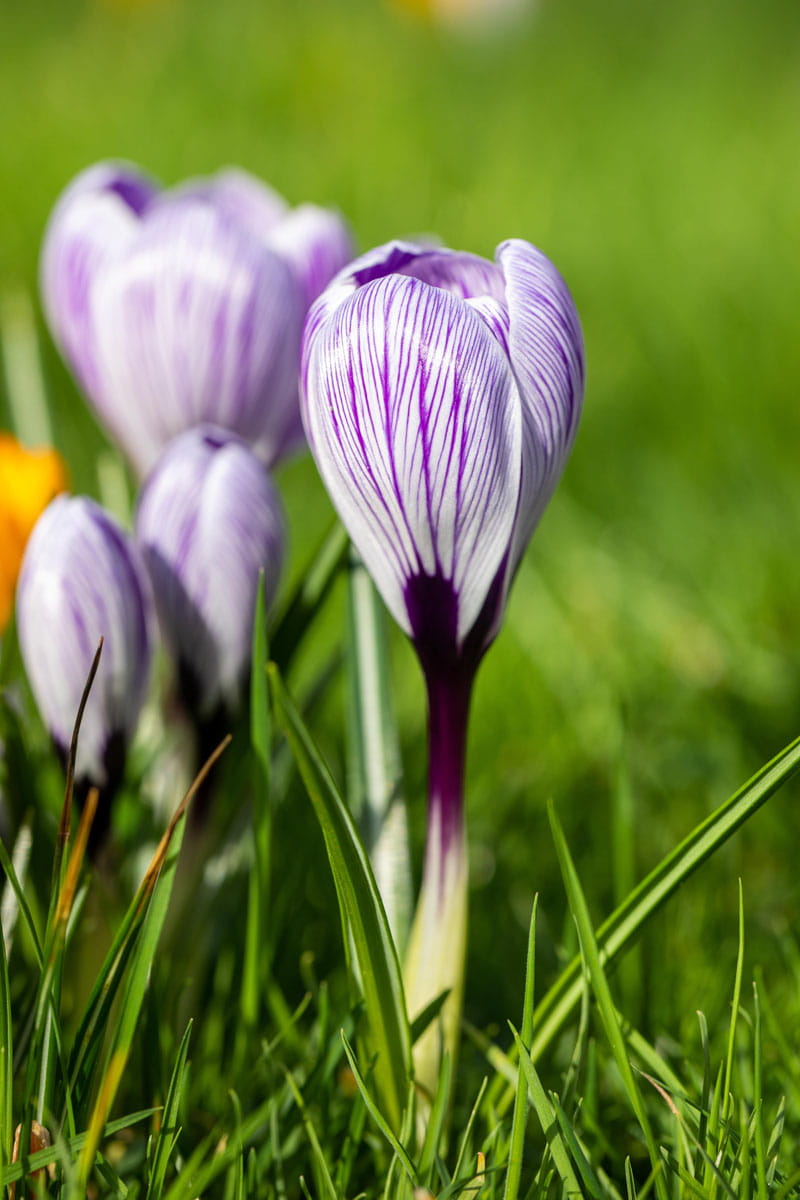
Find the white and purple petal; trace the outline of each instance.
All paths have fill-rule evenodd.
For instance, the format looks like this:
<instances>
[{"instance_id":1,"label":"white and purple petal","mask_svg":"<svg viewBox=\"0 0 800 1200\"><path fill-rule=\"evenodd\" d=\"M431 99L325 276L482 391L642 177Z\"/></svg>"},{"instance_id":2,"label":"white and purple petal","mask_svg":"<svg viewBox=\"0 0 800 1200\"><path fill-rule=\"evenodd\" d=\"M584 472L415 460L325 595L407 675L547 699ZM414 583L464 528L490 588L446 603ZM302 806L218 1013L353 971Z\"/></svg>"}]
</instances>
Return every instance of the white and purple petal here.
<instances>
[{"instance_id":1,"label":"white and purple petal","mask_svg":"<svg viewBox=\"0 0 800 1200\"><path fill-rule=\"evenodd\" d=\"M162 447L177 433L205 421L231 429L253 445L266 461L272 462L297 428L296 375L304 304L287 264L245 230L200 201L183 198L155 207L124 254L107 263L92 292L92 319L96 342L97 404L109 428L142 475L150 468Z\"/></svg>"},{"instance_id":2,"label":"white and purple petal","mask_svg":"<svg viewBox=\"0 0 800 1200\"><path fill-rule=\"evenodd\" d=\"M337 212L310 204L303 204L290 211L270 229L265 238L267 245L276 251L289 264L302 288L306 310L331 280L353 258L354 248L352 235L345 221Z\"/></svg>"},{"instance_id":3,"label":"white and purple petal","mask_svg":"<svg viewBox=\"0 0 800 1200\"><path fill-rule=\"evenodd\" d=\"M94 333L91 309L91 291L96 275L108 260L123 252L136 233L140 219L157 195L157 185L136 168L126 164L100 163L82 172L63 193L49 220L43 242L40 264L40 280L43 306L55 340L84 388L92 394L96 385Z\"/></svg>"},{"instance_id":4,"label":"white and purple petal","mask_svg":"<svg viewBox=\"0 0 800 1200\"><path fill-rule=\"evenodd\" d=\"M142 489L136 516L136 535L150 574L163 636L176 662L184 694L200 718L210 717L219 707L236 708L249 665L254 609L259 573L263 568L267 600L273 596L280 576L284 545L284 526L279 500L263 465L240 439L220 429L203 427L185 432L166 448Z\"/></svg>"},{"instance_id":5,"label":"white and purple petal","mask_svg":"<svg viewBox=\"0 0 800 1200\"><path fill-rule=\"evenodd\" d=\"M146 692L151 654L151 599L146 574L134 545L106 512L88 498L59 496L43 512L26 547L17 593L17 617L20 646L28 677L42 717L62 755L68 748L81 697L101 636L104 648L82 722L77 755L76 777L101 786L108 782L109 752L126 746L133 733Z\"/></svg>"},{"instance_id":6,"label":"white and purple petal","mask_svg":"<svg viewBox=\"0 0 800 1200\"><path fill-rule=\"evenodd\" d=\"M452 640L442 651L460 652L504 566L517 512L521 475L521 414L516 385L505 356L481 319L457 298L408 275L393 275L364 284L338 305L306 344L304 417L308 438L335 506L393 615L418 644L434 637ZM442 597L441 627L429 627L434 592Z\"/></svg>"},{"instance_id":7,"label":"white and purple petal","mask_svg":"<svg viewBox=\"0 0 800 1200\"><path fill-rule=\"evenodd\" d=\"M162 195L162 200L168 203L173 199L198 199L204 201L229 220L247 230L258 238L263 238L290 213L290 208L282 196L268 185L248 172L238 168L228 167L211 176L187 180Z\"/></svg>"},{"instance_id":8,"label":"white and purple petal","mask_svg":"<svg viewBox=\"0 0 800 1200\"><path fill-rule=\"evenodd\" d=\"M522 399L524 440L523 494L512 554L512 569L516 566L561 475L576 433L583 400L585 374L582 332L577 311L564 280L546 256L524 240L511 239L498 246L497 258L505 279L509 329L508 334L509 355Z\"/></svg>"}]
</instances>

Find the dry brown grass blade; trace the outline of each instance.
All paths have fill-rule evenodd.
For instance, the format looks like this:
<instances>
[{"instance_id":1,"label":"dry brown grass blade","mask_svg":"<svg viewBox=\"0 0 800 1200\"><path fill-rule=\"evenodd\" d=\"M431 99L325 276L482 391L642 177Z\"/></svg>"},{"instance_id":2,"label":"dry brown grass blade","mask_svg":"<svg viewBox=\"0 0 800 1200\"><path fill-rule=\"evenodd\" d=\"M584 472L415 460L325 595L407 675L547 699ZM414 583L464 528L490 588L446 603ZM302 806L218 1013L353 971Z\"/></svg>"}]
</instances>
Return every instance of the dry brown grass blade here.
<instances>
[{"instance_id":1,"label":"dry brown grass blade","mask_svg":"<svg viewBox=\"0 0 800 1200\"><path fill-rule=\"evenodd\" d=\"M185 813L192 800L214 766L232 740L232 735L228 733L208 758L196 776L177 808L158 845L139 887L139 906L144 903L152 892L167 855L176 826Z\"/></svg>"},{"instance_id":2,"label":"dry brown grass blade","mask_svg":"<svg viewBox=\"0 0 800 1200\"><path fill-rule=\"evenodd\" d=\"M99 798L99 790L95 787L91 787L81 814L78 830L59 893L56 914L56 925L66 925L72 905L77 887L80 869L84 859L90 831L97 809Z\"/></svg>"}]
</instances>

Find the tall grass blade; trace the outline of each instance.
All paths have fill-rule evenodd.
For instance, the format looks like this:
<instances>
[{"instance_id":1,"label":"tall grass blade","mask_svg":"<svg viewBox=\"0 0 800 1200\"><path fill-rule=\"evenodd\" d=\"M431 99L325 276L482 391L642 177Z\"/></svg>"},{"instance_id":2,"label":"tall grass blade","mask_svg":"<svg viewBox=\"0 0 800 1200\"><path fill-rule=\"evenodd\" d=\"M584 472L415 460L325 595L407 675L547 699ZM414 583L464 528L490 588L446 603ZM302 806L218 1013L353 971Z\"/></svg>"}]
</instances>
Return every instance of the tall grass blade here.
<instances>
[{"instance_id":1,"label":"tall grass blade","mask_svg":"<svg viewBox=\"0 0 800 1200\"><path fill-rule=\"evenodd\" d=\"M371 1050L376 1056L374 1075L388 1122L393 1131L400 1131L411 1069L411 1042L398 957L369 861L349 812L284 687L277 668L271 663L268 672L275 717L290 745L322 831L338 897L345 944L351 935L363 990Z\"/></svg>"},{"instance_id":2,"label":"tall grass blade","mask_svg":"<svg viewBox=\"0 0 800 1200\"><path fill-rule=\"evenodd\" d=\"M519 1069L512 1121L512 1125L504 1192L504 1200L517 1200L520 1185L527 1114L527 1100L528 1092L526 1075ZM530 919L527 952L521 1040L528 1053L533 1031L533 1015L535 988L535 936L538 895L534 900Z\"/></svg>"},{"instance_id":3,"label":"tall grass blade","mask_svg":"<svg viewBox=\"0 0 800 1200\"><path fill-rule=\"evenodd\" d=\"M596 938L602 963L608 964L627 947L645 923L690 875L717 850L786 782L800 770L800 739L796 739L757 773L753 778L701 823L647 875L628 897L597 929ZM538 1059L554 1038L579 1002L582 988L580 954L567 966L536 1008L534 1019L535 1031L531 1050L534 1060Z\"/></svg>"},{"instance_id":4,"label":"tall grass blade","mask_svg":"<svg viewBox=\"0 0 800 1200\"><path fill-rule=\"evenodd\" d=\"M372 581L353 551L348 576L349 620L349 739L350 754L348 788L351 808L359 823L396 945L402 954L407 939L412 903L411 867L406 809L403 796L398 738L391 694L385 614Z\"/></svg>"},{"instance_id":5,"label":"tall grass blade","mask_svg":"<svg viewBox=\"0 0 800 1200\"><path fill-rule=\"evenodd\" d=\"M532 1060L517 1031L512 1026L512 1031L519 1056L521 1071L526 1082L530 1101L538 1119L546 1139L555 1168L563 1186L565 1196L583 1198L583 1190L573 1168L568 1151L556 1118L554 1110L546 1094Z\"/></svg>"},{"instance_id":6,"label":"tall grass blade","mask_svg":"<svg viewBox=\"0 0 800 1200\"><path fill-rule=\"evenodd\" d=\"M128 941L132 950L129 970L111 1045L109 1049L98 1095L90 1118L86 1141L78 1165L78 1177L81 1188L87 1185L101 1136L129 1057L155 954L169 903L183 831L182 822L189 804L231 739L227 736L208 759L178 806L153 856L134 900L138 915L142 915L141 923L137 920L132 923ZM117 984L122 978L119 971L116 977Z\"/></svg>"},{"instance_id":7,"label":"tall grass blade","mask_svg":"<svg viewBox=\"0 0 800 1200\"><path fill-rule=\"evenodd\" d=\"M163 1111L160 1118L158 1130L154 1135L149 1157L149 1177L145 1200L160 1200L168 1165L176 1146L180 1132L179 1123L180 1108L187 1081L187 1059L193 1023L190 1021L182 1038L171 1076Z\"/></svg>"},{"instance_id":8,"label":"tall grass blade","mask_svg":"<svg viewBox=\"0 0 800 1200\"><path fill-rule=\"evenodd\" d=\"M628 1055L628 1051L604 972L588 909L578 876L552 803L547 810L571 911L577 925L582 953L588 972L601 1019L631 1106L643 1133L653 1170L657 1173L654 1185L661 1200L668 1200L668 1194L661 1173L661 1160Z\"/></svg>"},{"instance_id":9,"label":"tall grass blade","mask_svg":"<svg viewBox=\"0 0 800 1200\"><path fill-rule=\"evenodd\" d=\"M4 937L0 933L0 1171L7 1166L6 1159L12 1144L13 1122L13 1044L8 964Z\"/></svg>"},{"instance_id":10,"label":"tall grass blade","mask_svg":"<svg viewBox=\"0 0 800 1200\"><path fill-rule=\"evenodd\" d=\"M254 862L248 883L248 901L241 994L242 1021L237 1056L240 1062L244 1051L247 1031L255 1029L264 992L263 983L267 970L267 936L270 888L272 821L270 794L271 725L266 668L268 654L263 570L258 585L252 643L250 697L250 742L253 763L252 782L253 840Z\"/></svg>"},{"instance_id":11,"label":"tall grass blade","mask_svg":"<svg viewBox=\"0 0 800 1200\"><path fill-rule=\"evenodd\" d=\"M271 642L271 652L274 659L285 673L299 646L306 631L323 605L340 571L346 563L349 543L348 535L338 520L325 537L307 568L302 572L299 583L287 599L276 622Z\"/></svg>"}]
</instances>

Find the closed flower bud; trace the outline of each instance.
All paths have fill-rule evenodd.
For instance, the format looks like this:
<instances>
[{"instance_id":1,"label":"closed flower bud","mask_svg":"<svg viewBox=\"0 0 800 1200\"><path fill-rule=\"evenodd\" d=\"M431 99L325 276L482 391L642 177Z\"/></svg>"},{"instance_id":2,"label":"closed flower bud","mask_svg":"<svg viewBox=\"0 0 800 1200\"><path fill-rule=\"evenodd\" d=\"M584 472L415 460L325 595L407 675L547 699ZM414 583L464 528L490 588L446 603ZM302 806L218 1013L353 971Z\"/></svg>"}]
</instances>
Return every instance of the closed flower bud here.
<instances>
[{"instance_id":1,"label":"closed flower bud","mask_svg":"<svg viewBox=\"0 0 800 1200\"><path fill-rule=\"evenodd\" d=\"M392 614L415 644L427 686L429 738L428 832L423 883L405 963L406 996L412 1018L445 990L450 992L442 1012L446 1046L453 1051L458 1024L466 942L467 868L463 806L467 723L472 685L481 658L498 631L514 571L562 471L576 431L585 385L580 323L567 287L546 256L524 241L511 240L498 247L495 262L444 249L394 243L362 256L339 274L311 308L305 327L303 353L303 415L309 444L334 505ZM416 1080L434 1093L439 1079L439 1034L432 1026L415 1045Z\"/></svg>"},{"instance_id":2,"label":"closed flower bud","mask_svg":"<svg viewBox=\"0 0 800 1200\"><path fill-rule=\"evenodd\" d=\"M162 634L177 666L181 693L191 712L201 721L211 720L219 709L234 710L238 705L249 666L252 631L259 574L263 568L267 599L274 595L283 559L284 527L279 500L265 468L246 445L234 435L210 426L182 433L164 452L142 488L136 516L136 536L151 578Z\"/></svg>"},{"instance_id":3,"label":"closed flower bud","mask_svg":"<svg viewBox=\"0 0 800 1200\"><path fill-rule=\"evenodd\" d=\"M352 254L350 236L337 215L308 205L292 212L278 195L244 171L228 171L162 192L135 168L101 163L80 175L64 193L49 222L42 253L41 276L44 307L55 339L103 424L143 477L172 436L205 421L237 433L270 465L303 440L297 395L298 360L302 323L310 301Z\"/></svg>"},{"instance_id":4,"label":"closed flower bud","mask_svg":"<svg viewBox=\"0 0 800 1200\"><path fill-rule=\"evenodd\" d=\"M67 753L79 704L100 639L104 640L99 666L83 716L76 759L76 781L110 792L120 779L126 750L135 728L146 691L151 658L151 600L146 575L135 547L114 520L92 500L82 497L59 496L47 507L33 530L25 552L17 592L17 621L21 652L37 705L62 757Z\"/></svg>"},{"instance_id":5,"label":"closed flower bud","mask_svg":"<svg viewBox=\"0 0 800 1200\"><path fill-rule=\"evenodd\" d=\"M546 257L526 242L513 240L499 246L496 263L450 250L393 243L361 257L340 273L313 306L307 320L303 351L304 417L309 443L331 498L393 616L415 642L426 670L459 665L471 672L499 628L510 578L560 475L575 434L583 395L583 347L578 317L566 285Z\"/></svg>"}]
</instances>

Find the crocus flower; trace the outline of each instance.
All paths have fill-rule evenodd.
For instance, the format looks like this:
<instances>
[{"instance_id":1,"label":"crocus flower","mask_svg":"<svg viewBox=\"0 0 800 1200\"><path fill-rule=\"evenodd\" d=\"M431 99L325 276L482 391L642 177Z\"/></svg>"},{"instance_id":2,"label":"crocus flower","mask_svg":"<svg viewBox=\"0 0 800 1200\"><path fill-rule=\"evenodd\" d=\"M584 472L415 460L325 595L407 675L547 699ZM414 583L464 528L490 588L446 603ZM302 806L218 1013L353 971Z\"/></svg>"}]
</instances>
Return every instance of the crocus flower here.
<instances>
[{"instance_id":1,"label":"crocus flower","mask_svg":"<svg viewBox=\"0 0 800 1200\"><path fill-rule=\"evenodd\" d=\"M81 697L101 636L103 640L101 659L83 717L76 758L76 781L78 788L96 784L108 797L120 778L126 750L135 728L147 687L151 656L152 604L145 569L127 535L105 511L89 498L58 496L38 519L26 549L17 590L17 623L22 656L37 704L61 757L66 757Z\"/></svg>"},{"instance_id":2,"label":"crocus flower","mask_svg":"<svg viewBox=\"0 0 800 1200\"><path fill-rule=\"evenodd\" d=\"M463 801L467 718L474 677L481 658L497 633L513 573L561 473L576 431L583 396L584 374L581 326L567 287L546 256L526 242L511 239L498 248L495 262L448 250L392 242L356 260L334 279L309 312L303 344L303 415L309 443L330 496L387 605L416 648L427 685L429 724L429 820L423 886L405 966L409 1009L413 1016L445 988L452 989L444 1024L452 1030L458 1014L465 942L466 877ZM422 1040L417 1053L418 1078L431 1085L437 1073L431 1039Z\"/></svg>"},{"instance_id":3,"label":"crocus flower","mask_svg":"<svg viewBox=\"0 0 800 1200\"><path fill-rule=\"evenodd\" d=\"M192 714L202 723L211 720L221 708L229 712L237 707L249 665L255 603L260 570L264 570L266 599L274 594L280 573L284 544L284 528L279 500L265 467L239 438L208 425L182 434L166 448L142 488L136 516L136 536L149 571L164 640L176 663L181 694Z\"/></svg>"},{"instance_id":4,"label":"crocus flower","mask_svg":"<svg viewBox=\"0 0 800 1200\"><path fill-rule=\"evenodd\" d=\"M44 308L54 337L100 419L142 477L170 439L184 430L206 421L238 433L270 465L303 439L297 399L297 371L302 323L310 301L353 253L348 231L338 215L310 205L292 211L274 191L243 171L229 170L164 191L134 167L102 162L79 175L62 195L50 219L42 250L41 281Z\"/></svg>"},{"instance_id":5,"label":"crocus flower","mask_svg":"<svg viewBox=\"0 0 800 1200\"><path fill-rule=\"evenodd\" d=\"M0 634L5 627L12 611L15 586L26 542L37 519L47 504L67 486L66 471L62 460L55 450L48 448L28 450L9 433L0 431Z\"/></svg>"}]
</instances>

